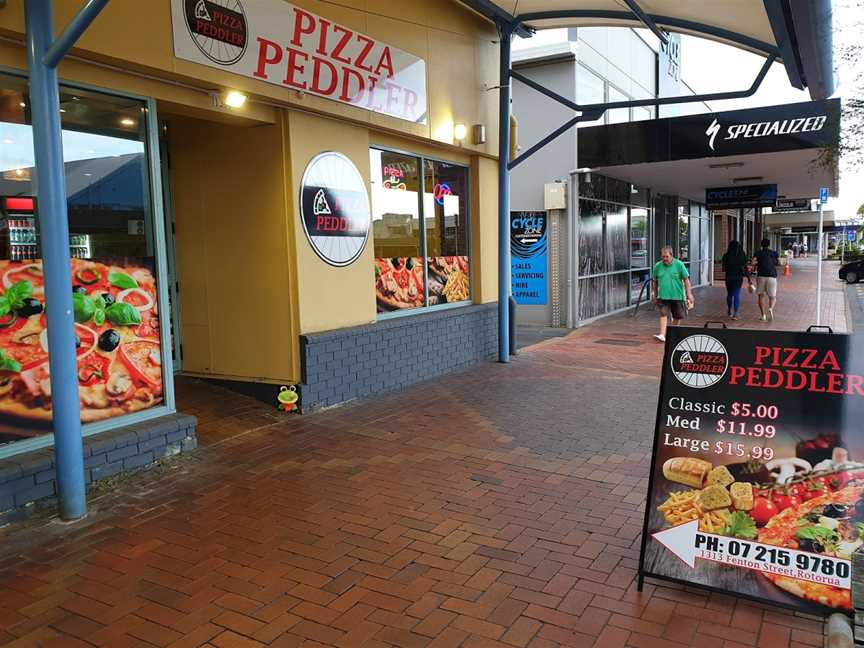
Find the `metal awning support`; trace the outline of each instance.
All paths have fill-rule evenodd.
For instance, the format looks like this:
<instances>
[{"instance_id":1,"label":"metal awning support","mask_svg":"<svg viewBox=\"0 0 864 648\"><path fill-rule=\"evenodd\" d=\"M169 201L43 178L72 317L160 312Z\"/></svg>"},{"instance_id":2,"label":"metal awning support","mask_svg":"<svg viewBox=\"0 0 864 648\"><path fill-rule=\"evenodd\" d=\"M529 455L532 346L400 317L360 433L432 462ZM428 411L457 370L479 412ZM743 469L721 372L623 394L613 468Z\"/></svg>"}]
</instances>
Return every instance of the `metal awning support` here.
<instances>
[{"instance_id":1,"label":"metal awning support","mask_svg":"<svg viewBox=\"0 0 864 648\"><path fill-rule=\"evenodd\" d=\"M30 77L30 95L43 266L45 289L51 392L57 487L62 517L70 521L87 515L78 380L75 326L70 269L69 235L60 113L57 65L109 0L90 0L55 42L53 35L52 0L25 0L26 39Z\"/></svg>"},{"instance_id":2,"label":"metal awning support","mask_svg":"<svg viewBox=\"0 0 864 648\"><path fill-rule=\"evenodd\" d=\"M495 5L494 17L500 38L499 94L499 203L499 300L498 305L499 327L499 362L509 362L509 298L511 289L510 220L509 171L581 121L591 121L600 117L606 110L625 107L654 106L751 97L759 88L770 68L780 55L779 47L719 28L673 17L649 15L644 12L635 0L624 0L632 11L592 10L559 10L509 16ZM511 71L511 47L513 34L528 22L546 19L581 18L631 19L635 17L661 37L658 22L684 30L721 38L765 53L767 58L755 80L747 90L697 95L581 105L567 99L517 72ZM511 104L511 83L514 78L544 95L579 113L513 160L509 159ZM491 3L484 0L469 0L468 4L479 10Z\"/></svg>"},{"instance_id":3,"label":"metal awning support","mask_svg":"<svg viewBox=\"0 0 864 648\"><path fill-rule=\"evenodd\" d=\"M624 0L625 3L639 19L660 41L664 45L668 45L668 38L665 32L659 28L652 18L646 14L635 0Z\"/></svg>"},{"instance_id":4,"label":"metal awning support","mask_svg":"<svg viewBox=\"0 0 864 648\"><path fill-rule=\"evenodd\" d=\"M583 113L578 117L572 119L517 157L508 163L508 168L512 169L575 125L580 121L593 121L600 118L607 110L621 108L702 102L744 98L751 96L757 92L770 68L778 57L772 53L766 60L750 87L746 90L694 95L592 104L581 105L567 99L519 73L511 70L510 76L546 96L572 109Z\"/></svg>"}]
</instances>

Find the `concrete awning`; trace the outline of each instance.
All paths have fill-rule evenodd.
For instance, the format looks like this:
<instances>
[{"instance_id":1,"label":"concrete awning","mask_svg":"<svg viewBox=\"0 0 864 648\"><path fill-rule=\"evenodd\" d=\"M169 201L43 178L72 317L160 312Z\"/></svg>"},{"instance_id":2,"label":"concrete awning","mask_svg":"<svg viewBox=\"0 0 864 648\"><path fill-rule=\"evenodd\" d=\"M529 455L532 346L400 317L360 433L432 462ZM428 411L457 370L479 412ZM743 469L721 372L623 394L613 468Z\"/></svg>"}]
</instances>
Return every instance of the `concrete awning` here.
<instances>
[{"instance_id":1,"label":"concrete awning","mask_svg":"<svg viewBox=\"0 0 864 648\"><path fill-rule=\"evenodd\" d=\"M675 0L635 0L637 6L661 29L708 38L764 55L777 54L781 57L792 85L798 89L809 88L813 99L829 97L834 91L831 43L831 0ZM529 34L532 30L559 27L598 26L640 27L645 25L628 6L633 0L460 0L466 5L490 19L519 23Z\"/></svg>"}]
</instances>

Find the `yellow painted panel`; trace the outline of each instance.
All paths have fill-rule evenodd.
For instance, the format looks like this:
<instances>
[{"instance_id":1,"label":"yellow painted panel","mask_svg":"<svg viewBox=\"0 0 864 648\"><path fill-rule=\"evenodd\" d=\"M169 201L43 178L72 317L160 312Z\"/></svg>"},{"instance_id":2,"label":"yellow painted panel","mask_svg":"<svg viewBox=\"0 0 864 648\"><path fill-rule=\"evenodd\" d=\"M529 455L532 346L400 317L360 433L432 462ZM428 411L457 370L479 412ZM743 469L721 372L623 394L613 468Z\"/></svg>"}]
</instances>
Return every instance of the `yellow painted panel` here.
<instances>
[{"instance_id":1,"label":"yellow painted panel","mask_svg":"<svg viewBox=\"0 0 864 648\"><path fill-rule=\"evenodd\" d=\"M195 325L183 322L181 326L183 346L183 370L185 371L203 374L211 374L210 341L210 333L208 325Z\"/></svg>"},{"instance_id":2,"label":"yellow painted panel","mask_svg":"<svg viewBox=\"0 0 864 648\"><path fill-rule=\"evenodd\" d=\"M486 303L498 301L498 280L497 275L498 253L498 227L497 162L488 158L476 156L472 160L471 180L472 184L472 270L475 274L474 297L476 303Z\"/></svg>"},{"instance_id":3,"label":"yellow painted panel","mask_svg":"<svg viewBox=\"0 0 864 648\"><path fill-rule=\"evenodd\" d=\"M289 118L291 172L289 206L295 239L298 270L299 321L301 333L315 332L368 323L375 321L374 266L374 254L371 236L361 256L350 266L338 268L328 265L317 256L306 237L299 213L299 193L303 174L308 163L315 155L324 151L337 151L347 156L355 165L363 178L369 179L369 141L368 130L341 122L291 110Z\"/></svg>"},{"instance_id":4,"label":"yellow painted panel","mask_svg":"<svg viewBox=\"0 0 864 648\"><path fill-rule=\"evenodd\" d=\"M228 127L216 123L177 118L170 120L172 193L175 197L176 242L182 318L209 323L209 350L197 346L190 370L214 375L297 381L294 359L297 343L291 319L292 297L289 282L289 253L286 232L283 144L285 137L281 123L253 128Z\"/></svg>"}]
</instances>

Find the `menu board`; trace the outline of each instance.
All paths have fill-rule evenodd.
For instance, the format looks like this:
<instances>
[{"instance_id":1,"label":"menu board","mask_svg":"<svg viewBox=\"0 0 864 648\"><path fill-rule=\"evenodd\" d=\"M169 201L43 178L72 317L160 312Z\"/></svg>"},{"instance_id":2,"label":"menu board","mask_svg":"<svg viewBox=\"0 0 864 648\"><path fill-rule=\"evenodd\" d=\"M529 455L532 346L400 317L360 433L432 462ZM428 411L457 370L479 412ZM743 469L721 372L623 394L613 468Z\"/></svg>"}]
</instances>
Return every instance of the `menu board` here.
<instances>
[{"instance_id":1,"label":"menu board","mask_svg":"<svg viewBox=\"0 0 864 648\"><path fill-rule=\"evenodd\" d=\"M163 402L162 357L154 260L150 258L131 258L94 260L73 258L71 262L72 294L81 418L82 423L100 421L151 408ZM52 391L49 356L44 273L41 260L19 262L0 259L0 439L0 445L52 432Z\"/></svg>"},{"instance_id":2,"label":"menu board","mask_svg":"<svg viewBox=\"0 0 864 648\"><path fill-rule=\"evenodd\" d=\"M652 576L695 585L813 613L852 610L850 583L852 553L864 543L864 432L864 337L832 334L703 329L672 327L667 337L640 560L640 577Z\"/></svg>"}]
</instances>

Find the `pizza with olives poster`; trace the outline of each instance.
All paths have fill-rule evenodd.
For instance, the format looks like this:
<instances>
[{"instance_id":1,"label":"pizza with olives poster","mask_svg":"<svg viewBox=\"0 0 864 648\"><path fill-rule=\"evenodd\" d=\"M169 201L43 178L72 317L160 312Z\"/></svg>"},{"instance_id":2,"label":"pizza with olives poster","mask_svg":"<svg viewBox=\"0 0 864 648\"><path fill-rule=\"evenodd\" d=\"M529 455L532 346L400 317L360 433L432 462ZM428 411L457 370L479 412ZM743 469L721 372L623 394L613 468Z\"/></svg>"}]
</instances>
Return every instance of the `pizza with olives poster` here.
<instances>
[{"instance_id":1,"label":"pizza with olives poster","mask_svg":"<svg viewBox=\"0 0 864 648\"><path fill-rule=\"evenodd\" d=\"M835 611L851 612L851 557L864 543L864 438L860 423L864 418L864 337L832 334L681 328L672 328L666 344L640 560L640 577L658 577L816 613Z\"/></svg>"},{"instance_id":2,"label":"pizza with olives poster","mask_svg":"<svg viewBox=\"0 0 864 648\"><path fill-rule=\"evenodd\" d=\"M155 275L151 260L137 259L88 260L72 258L71 269L80 401L82 423L98 421L149 408L163 402L163 383ZM46 309L43 269L40 260L20 261L1 260L0 267L2 290L0 297L0 444L49 433L52 418L50 372Z\"/></svg>"}]
</instances>

